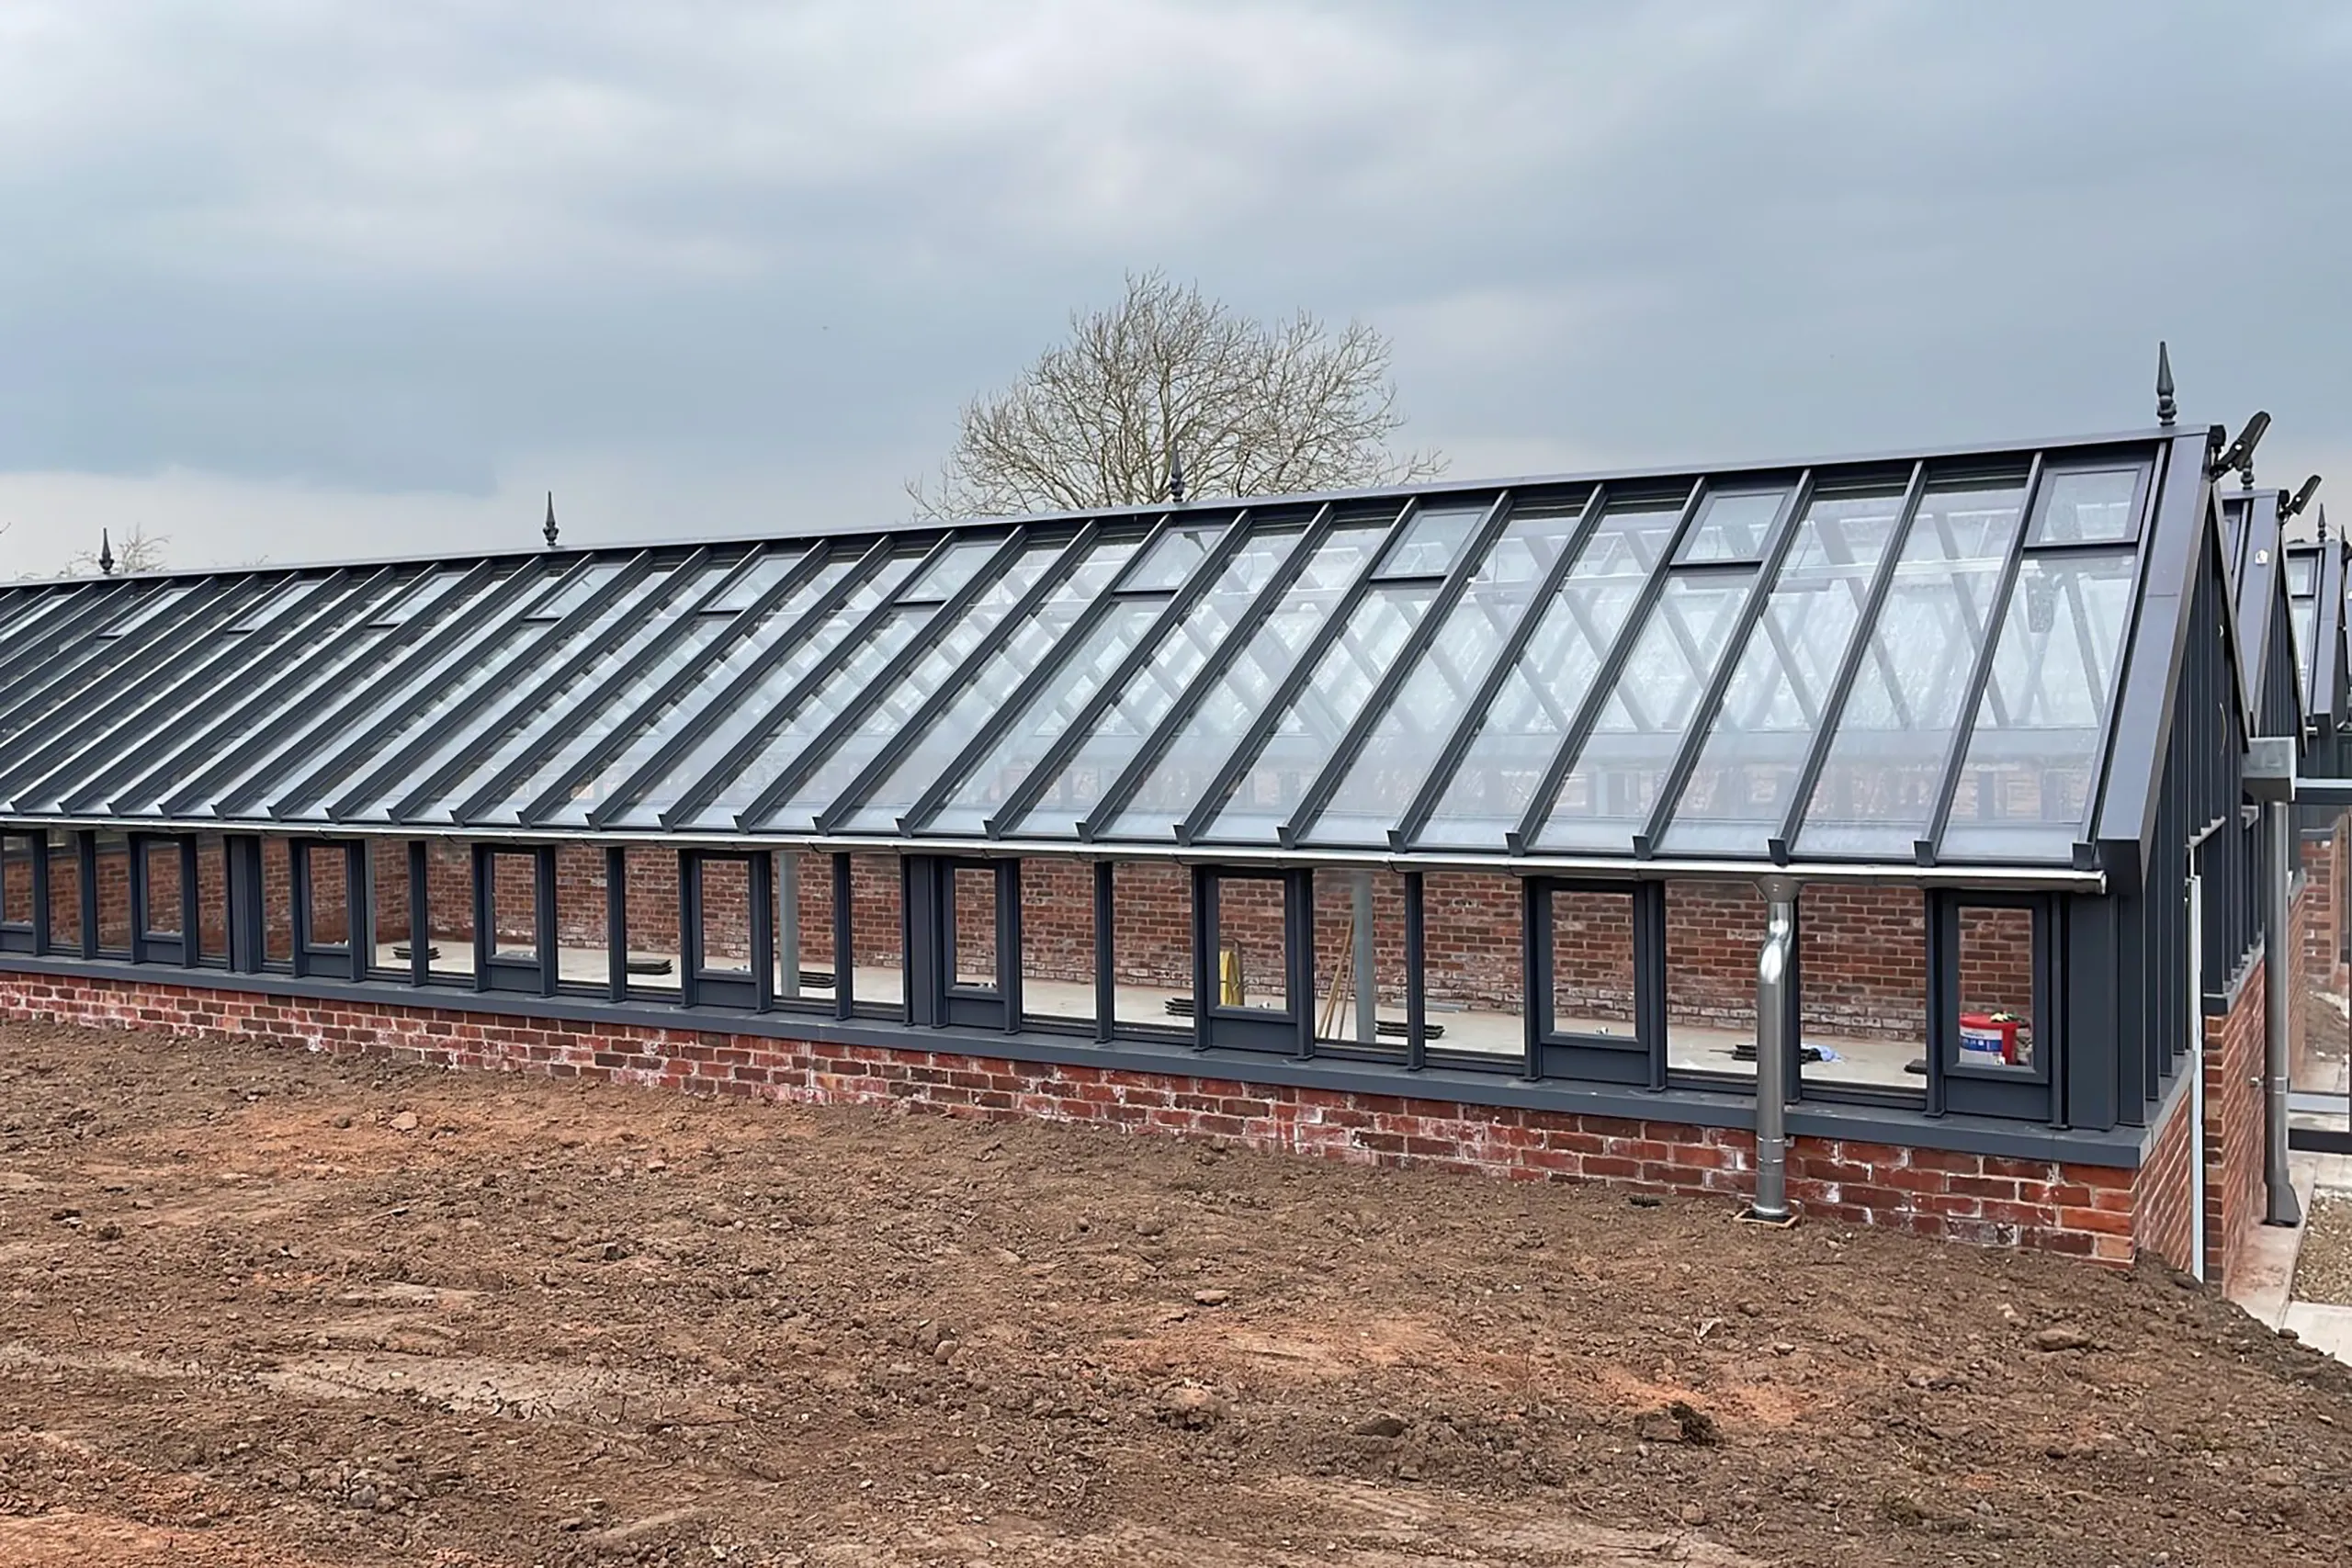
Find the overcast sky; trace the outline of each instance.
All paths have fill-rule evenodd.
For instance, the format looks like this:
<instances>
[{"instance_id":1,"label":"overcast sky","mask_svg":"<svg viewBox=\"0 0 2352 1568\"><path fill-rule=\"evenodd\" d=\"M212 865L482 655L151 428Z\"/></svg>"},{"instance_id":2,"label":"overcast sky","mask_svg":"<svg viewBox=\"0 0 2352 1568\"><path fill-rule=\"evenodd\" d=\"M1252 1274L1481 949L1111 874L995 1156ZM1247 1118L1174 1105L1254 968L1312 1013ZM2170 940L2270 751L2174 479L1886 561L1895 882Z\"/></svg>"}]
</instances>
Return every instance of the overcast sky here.
<instances>
[{"instance_id":1,"label":"overcast sky","mask_svg":"<svg viewBox=\"0 0 2352 1568\"><path fill-rule=\"evenodd\" d=\"M51 571L106 526L168 534L179 564L444 551L533 540L551 487L570 541L838 527L903 516L902 480L936 464L962 400L1007 379L1082 306L1115 299L1125 269L1160 266L1248 310L1362 318L1391 335L1408 443L1444 447L1461 479L1639 462L1797 456L2134 427L2150 422L2155 340L2171 339L2187 421L2239 423L2258 405L2278 417L2259 463L2266 484L2332 468L2337 516L2351 518L2352 7L2340 4L1519 4L850 3L0 0L0 572Z\"/></svg>"}]
</instances>

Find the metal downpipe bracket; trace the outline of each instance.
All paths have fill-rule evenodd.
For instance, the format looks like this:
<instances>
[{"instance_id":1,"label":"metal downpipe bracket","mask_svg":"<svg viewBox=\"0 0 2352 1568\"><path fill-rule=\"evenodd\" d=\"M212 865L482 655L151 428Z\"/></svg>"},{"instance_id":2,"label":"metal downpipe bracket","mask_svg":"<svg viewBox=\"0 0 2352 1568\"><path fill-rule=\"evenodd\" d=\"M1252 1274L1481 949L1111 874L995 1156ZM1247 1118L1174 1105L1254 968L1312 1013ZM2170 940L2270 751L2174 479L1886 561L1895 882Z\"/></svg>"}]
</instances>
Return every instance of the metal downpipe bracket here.
<instances>
[{"instance_id":1,"label":"metal downpipe bracket","mask_svg":"<svg viewBox=\"0 0 2352 1568\"><path fill-rule=\"evenodd\" d=\"M2297 983L2297 964L2290 935L2290 886L2298 851L2290 805L2274 799L2264 805L2272 865L2267 892L2268 930L2264 1008L2265 1044L2265 1137L2266 1224L2278 1226L2299 1226L2302 1218L2290 1168L2290 1100L2291 1069L2288 1034L2290 987Z\"/></svg>"},{"instance_id":2,"label":"metal downpipe bracket","mask_svg":"<svg viewBox=\"0 0 2352 1568\"><path fill-rule=\"evenodd\" d=\"M1767 926L1758 959L1757 994L1756 1180L1753 1201L1744 1218L1761 1224L1786 1225L1795 1217L1787 1198L1787 1107L1793 1043L1788 1037L1790 1009L1789 985L1795 936L1795 903L1799 885L1794 878L1767 877L1758 883L1767 903Z\"/></svg>"}]
</instances>

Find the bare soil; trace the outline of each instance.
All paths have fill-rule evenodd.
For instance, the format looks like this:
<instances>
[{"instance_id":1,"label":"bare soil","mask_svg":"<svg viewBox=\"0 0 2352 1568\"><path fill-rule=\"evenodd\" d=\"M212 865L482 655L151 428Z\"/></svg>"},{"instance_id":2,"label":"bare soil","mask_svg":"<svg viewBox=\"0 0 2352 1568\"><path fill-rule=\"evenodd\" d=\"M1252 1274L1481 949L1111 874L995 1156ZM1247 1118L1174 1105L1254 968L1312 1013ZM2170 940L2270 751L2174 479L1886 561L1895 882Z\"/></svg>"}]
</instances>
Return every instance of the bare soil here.
<instances>
[{"instance_id":1,"label":"bare soil","mask_svg":"<svg viewBox=\"0 0 2352 1568\"><path fill-rule=\"evenodd\" d=\"M20 1026L0 1029L0 1562L45 1564L732 1564L1349 1565L1695 1563L2305 1564L2352 1559L2352 1374L2162 1270L2125 1273L1806 1224L1787 1234L1738 1225L1728 1206L1313 1162L1089 1130L727 1102L234 1045Z\"/></svg>"}]
</instances>

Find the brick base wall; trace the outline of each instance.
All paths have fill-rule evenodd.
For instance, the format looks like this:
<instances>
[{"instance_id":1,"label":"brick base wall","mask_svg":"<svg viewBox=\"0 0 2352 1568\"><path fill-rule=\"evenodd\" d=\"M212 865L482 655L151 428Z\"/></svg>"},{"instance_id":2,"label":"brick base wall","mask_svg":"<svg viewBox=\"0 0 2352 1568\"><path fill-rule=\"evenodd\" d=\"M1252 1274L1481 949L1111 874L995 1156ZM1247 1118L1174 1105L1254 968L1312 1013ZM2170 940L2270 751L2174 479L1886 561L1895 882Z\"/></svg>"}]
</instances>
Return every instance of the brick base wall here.
<instances>
[{"instance_id":1,"label":"brick base wall","mask_svg":"<svg viewBox=\"0 0 2352 1568\"><path fill-rule=\"evenodd\" d=\"M2210 1279L2223 1279L2248 1235L2262 1222L2265 1207L2264 993L2270 969L2265 958L2254 961L2228 1015L2205 1019L2205 1201L2203 1219Z\"/></svg>"},{"instance_id":2,"label":"brick base wall","mask_svg":"<svg viewBox=\"0 0 2352 1568\"><path fill-rule=\"evenodd\" d=\"M1741 1131L1121 1069L1016 1063L969 1053L780 1040L707 1030L600 1024L355 1000L317 1000L185 985L0 971L0 1015L189 1036L259 1040L344 1054L379 1052L434 1065L543 1074L804 1103L902 1105L965 1116L1041 1119L1144 1133L1229 1138L1248 1146L1372 1163L1423 1165L1521 1179L1566 1179L1734 1201L1753 1189L1754 1138ZM2130 1168L2026 1160L1860 1142L1799 1137L1790 1150L1790 1197L1815 1220L1891 1228L1980 1246L2029 1247L2125 1265L2162 1225Z\"/></svg>"}]
</instances>

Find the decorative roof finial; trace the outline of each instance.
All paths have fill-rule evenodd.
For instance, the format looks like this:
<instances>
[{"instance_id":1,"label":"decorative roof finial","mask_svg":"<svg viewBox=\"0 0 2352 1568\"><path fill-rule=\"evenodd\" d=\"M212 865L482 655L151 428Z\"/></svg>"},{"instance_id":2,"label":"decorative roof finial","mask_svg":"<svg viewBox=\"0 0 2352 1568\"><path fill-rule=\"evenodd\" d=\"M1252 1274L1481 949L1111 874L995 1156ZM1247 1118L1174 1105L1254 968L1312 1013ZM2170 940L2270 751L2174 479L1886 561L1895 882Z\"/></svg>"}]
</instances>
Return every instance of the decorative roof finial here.
<instances>
[{"instance_id":1,"label":"decorative roof finial","mask_svg":"<svg viewBox=\"0 0 2352 1568\"><path fill-rule=\"evenodd\" d=\"M2174 379L2168 354L2168 344L2160 340L2156 381L2157 416L2160 425L2170 427L2176 423L2177 413Z\"/></svg>"},{"instance_id":2,"label":"decorative roof finial","mask_svg":"<svg viewBox=\"0 0 2352 1568\"><path fill-rule=\"evenodd\" d=\"M548 493L547 507L543 533L547 547L551 549L558 547L559 531L550 490Z\"/></svg>"},{"instance_id":3,"label":"decorative roof finial","mask_svg":"<svg viewBox=\"0 0 2352 1568\"><path fill-rule=\"evenodd\" d=\"M1181 453L1171 443L1170 458L1168 483L1168 497L1173 503L1182 504L1186 501L1187 488L1182 463Z\"/></svg>"},{"instance_id":4,"label":"decorative roof finial","mask_svg":"<svg viewBox=\"0 0 2352 1568\"><path fill-rule=\"evenodd\" d=\"M111 549L107 530L102 527L102 538L101 548L96 562L102 573L109 576L113 574L117 562Z\"/></svg>"}]
</instances>

